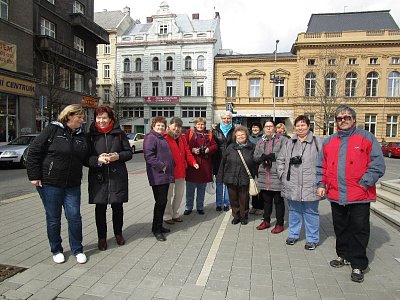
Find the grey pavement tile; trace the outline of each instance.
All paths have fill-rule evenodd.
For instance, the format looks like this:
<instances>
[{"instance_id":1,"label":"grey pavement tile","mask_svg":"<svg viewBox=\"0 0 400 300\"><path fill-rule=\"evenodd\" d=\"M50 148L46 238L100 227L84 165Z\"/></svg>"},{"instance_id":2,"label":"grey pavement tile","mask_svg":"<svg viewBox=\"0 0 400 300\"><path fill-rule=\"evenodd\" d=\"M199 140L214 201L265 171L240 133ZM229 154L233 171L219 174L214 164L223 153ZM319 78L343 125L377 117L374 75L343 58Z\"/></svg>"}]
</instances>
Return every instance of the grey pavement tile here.
<instances>
[{"instance_id":1,"label":"grey pavement tile","mask_svg":"<svg viewBox=\"0 0 400 300\"><path fill-rule=\"evenodd\" d=\"M318 287L321 297L328 297L335 298L333 297L341 298L345 298L345 297L342 291L339 286L326 285L324 286L318 286Z\"/></svg>"},{"instance_id":2,"label":"grey pavement tile","mask_svg":"<svg viewBox=\"0 0 400 300\"><path fill-rule=\"evenodd\" d=\"M137 289L142 290L140 289L158 290L158 289L162 284L164 280L164 278L161 278L147 275L139 285Z\"/></svg>"},{"instance_id":3,"label":"grey pavement tile","mask_svg":"<svg viewBox=\"0 0 400 300\"><path fill-rule=\"evenodd\" d=\"M159 290L155 293L154 297L157 298L172 300L175 300L178 296L181 290L181 287L165 286L161 286Z\"/></svg>"},{"instance_id":4,"label":"grey pavement tile","mask_svg":"<svg viewBox=\"0 0 400 300\"><path fill-rule=\"evenodd\" d=\"M294 296L296 295L296 291L294 285L289 283L290 282L279 282L273 281L273 287L274 295L279 295Z\"/></svg>"},{"instance_id":5,"label":"grey pavement tile","mask_svg":"<svg viewBox=\"0 0 400 300\"><path fill-rule=\"evenodd\" d=\"M336 280L336 279L335 275L328 274L322 275L324 274L319 274L314 277L317 285L318 287L321 286L329 286L329 285L338 287L338 283Z\"/></svg>"},{"instance_id":6,"label":"grey pavement tile","mask_svg":"<svg viewBox=\"0 0 400 300\"><path fill-rule=\"evenodd\" d=\"M310 291L314 290L317 291L318 289L318 288L315 282L314 278L299 278L295 277L294 280L294 282L296 289L306 289Z\"/></svg>"},{"instance_id":7,"label":"grey pavement tile","mask_svg":"<svg viewBox=\"0 0 400 300\"><path fill-rule=\"evenodd\" d=\"M107 294L112 290L114 286L113 284L109 284L97 282L85 292L85 294L90 295L102 297Z\"/></svg>"},{"instance_id":8,"label":"grey pavement tile","mask_svg":"<svg viewBox=\"0 0 400 300\"><path fill-rule=\"evenodd\" d=\"M123 293L132 293L140 283L142 281L136 280L126 279L122 279L113 287L112 291Z\"/></svg>"},{"instance_id":9,"label":"grey pavement tile","mask_svg":"<svg viewBox=\"0 0 400 300\"><path fill-rule=\"evenodd\" d=\"M49 268L46 272L43 272L37 275L35 278L36 279L47 281L51 281L57 278L62 274L65 273L65 270L58 270L53 268Z\"/></svg>"},{"instance_id":10,"label":"grey pavement tile","mask_svg":"<svg viewBox=\"0 0 400 300\"><path fill-rule=\"evenodd\" d=\"M39 290L47 285L49 283L46 281L33 279L19 288L17 291L26 292L33 294L34 294Z\"/></svg>"},{"instance_id":11,"label":"grey pavement tile","mask_svg":"<svg viewBox=\"0 0 400 300\"><path fill-rule=\"evenodd\" d=\"M350 281L346 282L339 282L339 286L344 294L353 294L366 295L366 292L364 288L363 289L364 284L361 284Z\"/></svg>"},{"instance_id":12,"label":"grey pavement tile","mask_svg":"<svg viewBox=\"0 0 400 300\"><path fill-rule=\"evenodd\" d=\"M226 295L226 291L222 291L208 290L206 289L203 294L202 298L200 299L205 300L225 300Z\"/></svg>"},{"instance_id":13,"label":"grey pavement tile","mask_svg":"<svg viewBox=\"0 0 400 300\"><path fill-rule=\"evenodd\" d=\"M347 294L345 293L344 295L346 300L370 300L370 297L367 295L351 294Z\"/></svg>"},{"instance_id":14,"label":"grey pavement tile","mask_svg":"<svg viewBox=\"0 0 400 300\"><path fill-rule=\"evenodd\" d=\"M43 288L30 297L29 299L36 300L52 300L56 298L60 293L60 290L48 288Z\"/></svg>"},{"instance_id":15,"label":"grey pavement tile","mask_svg":"<svg viewBox=\"0 0 400 300\"><path fill-rule=\"evenodd\" d=\"M273 299L273 294L272 285L270 286L252 286L250 290L250 299L253 299L257 298L262 299Z\"/></svg>"},{"instance_id":16,"label":"grey pavement tile","mask_svg":"<svg viewBox=\"0 0 400 300\"><path fill-rule=\"evenodd\" d=\"M319 300L321 299L321 295L320 295L318 290L310 290L305 287L303 289L302 287L298 288L296 286L296 289L297 299L306 300Z\"/></svg>"},{"instance_id":17,"label":"grey pavement tile","mask_svg":"<svg viewBox=\"0 0 400 300\"><path fill-rule=\"evenodd\" d=\"M210 273L209 278L211 280L219 280L228 281L230 277L231 273L229 270L220 270L213 268Z\"/></svg>"},{"instance_id":18,"label":"grey pavement tile","mask_svg":"<svg viewBox=\"0 0 400 300\"><path fill-rule=\"evenodd\" d=\"M205 287L196 285L194 284L185 284L181 289L179 295L179 297L186 297L194 299L200 299L204 291Z\"/></svg>"},{"instance_id":19,"label":"grey pavement tile","mask_svg":"<svg viewBox=\"0 0 400 300\"><path fill-rule=\"evenodd\" d=\"M95 284L101 277L102 276L90 276L86 274L84 274L84 275L76 279L71 285L74 286L84 287L85 288L89 288Z\"/></svg>"},{"instance_id":20,"label":"grey pavement tile","mask_svg":"<svg viewBox=\"0 0 400 300\"><path fill-rule=\"evenodd\" d=\"M248 290L244 290L234 287L229 286L226 298L228 300L249 300L250 296L250 294Z\"/></svg>"},{"instance_id":21,"label":"grey pavement tile","mask_svg":"<svg viewBox=\"0 0 400 300\"><path fill-rule=\"evenodd\" d=\"M138 288L134 290L134 292L126 299L133 300L152 300L156 292L156 290L151 290L140 288Z\"/></svg>"},{"instance_id":22,"label":"grey pavement tile","mask_svg":"<svg viewBox=\"0 0 400 300\"><path fill-rule=\"evenodd\" d=\"M105 298L103 297L96 296L94 295L90 295L85 294L81 295L78 299L79 300L102 300Z\"/></svg>"},{"instance_id":23,"label":"grey pavement tile","mask_svg":"<svg viewBox=\"0 0 400 300\"><path fill-rule=\"evenodd\" d=\"M104 298L106 300L123 300L127 299L130 295L129 293L118 292L116 291L111 291L111 292L107 294Z\"/></svg>"},{"instance_id":24,"label":"grey pavement tile","mask_svg":"<svg viewBox=\"0 0 400 300\"><path fill-rule=\"evenodd\" d=\"M85 287L73 286L71 285L61 292L58 296L62 299L77 299L84 294L87 290L87 288Z\"/></svg>"},{"instance_id":25,"label":"grey pavement tile","mask_svg":"<svg viewBox=\"0 0 400 300\"><path fill-rule=\"evenodd\" d=\"M297 296L282 294L275 294L274 296L274 300L296 300L298 299Z\"/></svg>"},{"instance_id":26,"label":"grey pavement tile","mask_svg":"<svg viewBox=\"0 0 400 300\"><path fill-rule=\"evenodd\" d=\"M228 288L228 281L214 280L208 280L206 284L205 289L206 290L218 291L226 293L226 292Z\"/></svg>"},{"instance_id":27,"label":"grey pavement tile","mask_svg":"<svg viewBox=\"0 0 400 300\"><path fill-rule=\"evenodd\" d=\"M242 277L250 278L251 272L251 268L249 267L244 267L232 266L231 272L231 276L235 276Z\"/></svg>"},{"instance_id":28,"label":"grey pavement tile","mask_svg":"<svg viewBox=\"0 0 400 300\"><path fill-rule=\"evenodd\" d=\"M73 278L77 278L81 276L87 272L88 270L89 269L78 267L80 266L76 266L66 271L63 275L64 276L72 277Z\"/></svg>"},{"instance_id":29,"label":"grey pavement tile","mask_svg":"<svg viewBox=\"0 0 400 300\"><path fill-rule=\"evenodd\" d=\"M291 267L291 271L292 271L293 278L309 278L314 279L313 273L309 267Z\"/></svg>"},{"instance_id":30,"label":"grey pavement tile","mask_svg":"<svg viewBox=\"0 0 400 300\"><path fill-rule=\"evenodd\" d=\"M167 276L163 282L163 285L168 286L181 287L185 284L187 276L185 275L173 275L171 274Z\"/></svg>"},{"instance_id":31,"label":"grey pavement tile","mask_svg":"<svg viewBox=\"0 0 400 300\"><path fill-rule=\"evenodd\" d=\"M272 278L275 283L275 281L289 283L293 283L293 277L291 272L286 271L274 270L273 268L272 273Z\"/></svg>"},{"instance_id":32,"label":"grey pavement tile","mask_svg":"<svg viewBox=\"0 0 400 300\"><path fill-rule=\"evenodd\" d=\"M271 266L261 265L257 265L253 264L252 267L251 273L253 274L257 274L264 275L271 274Z\"/></svg>"},{"instance_id":33,"label":"grey pavement tile","mask_svg":"<svg viewBox=\"0 0 400 300\"><path fill-rule=\"evenodd\" d=\"M75 279L71 277L64 276L60 276L48 284L46 287L52 289L56 289L62 291L72 284L71 283L75 281Z\"/></svg>"},{"instance_id":34,"label":"grey pavement tile","mask_svg":"<svg viewBox=\"0 0 400 300\"><path fill-rule=\"evenodd\" d=\"M32 296L32 294L28 292L26 292L15 290L9 290L2 295L6 297L6 298L11 300L16 299L20 300L21 299L27 299Z\"/></svg>"},{"instance_id":35,"label":"grey pavement tile","mask_svg":"<svg viewBox=\"0 0 400 300\"><path fill-rule=\"evenodd\" d=\"M6 280L0 283L0 292L2 288L6 288L7 290L12 289L16 290L17 289L23 285L21 284L12 282L8 280Z\"/></svg>"},{"instance_id":36,"label":"grey pavement tile","mask_svg":"<svg viewBox=\"0 0 400 300\"><path fill-rule=\"evenodd\" d=\"M242 277L240 277L232 275L230 278L228 285L229 288L232 287L239 289L246 290L250 290L250 275L248 278Z\"/></svg>"},{"instance_id":37,"label":"grey pavement tile","mask_svg":"<svg viewBox=\"0 0 400 300\"><path fill-rule=\"evenodd\" d=\"M109 272L104 275L104 276L99 279L99 283L105 283L115 285L123 278L125 274L120 272Z\"/></svg>"}]
</instances>

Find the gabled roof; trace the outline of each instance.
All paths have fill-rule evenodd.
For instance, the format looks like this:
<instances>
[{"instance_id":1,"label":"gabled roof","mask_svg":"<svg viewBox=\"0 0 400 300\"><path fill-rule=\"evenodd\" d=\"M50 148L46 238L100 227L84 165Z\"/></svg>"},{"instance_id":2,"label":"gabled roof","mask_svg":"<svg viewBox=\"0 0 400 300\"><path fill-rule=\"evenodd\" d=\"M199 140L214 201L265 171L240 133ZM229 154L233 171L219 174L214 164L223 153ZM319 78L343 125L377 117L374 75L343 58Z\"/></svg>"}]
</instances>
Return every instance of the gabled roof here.
<instances>
[{"instance_id":1,"label":"gabled roof","mask_svg":"<svg viewBox=\"0 0 400 300\"><path fill-rule=\"evenodd\" d=\"M307 33L326 32L356 31L357 30L365 31L374 30L396 30L400 29L390 14L390 10L383 10L381 11L351 12L341 13L312 14L308 24Z\"/></svg>"},{"instance_id":2,"label":"gabled roof","mask_svg":"<svg viewBox=\"0 0 400 300\"><path fill-rule=\"evenodd\" d=\"M102 12L95 12L94 17L94 22L105 29L105 30L109 30L116 29L125 16L127 15L121 11L104 11Z\"/></svg>"}]
</instances>

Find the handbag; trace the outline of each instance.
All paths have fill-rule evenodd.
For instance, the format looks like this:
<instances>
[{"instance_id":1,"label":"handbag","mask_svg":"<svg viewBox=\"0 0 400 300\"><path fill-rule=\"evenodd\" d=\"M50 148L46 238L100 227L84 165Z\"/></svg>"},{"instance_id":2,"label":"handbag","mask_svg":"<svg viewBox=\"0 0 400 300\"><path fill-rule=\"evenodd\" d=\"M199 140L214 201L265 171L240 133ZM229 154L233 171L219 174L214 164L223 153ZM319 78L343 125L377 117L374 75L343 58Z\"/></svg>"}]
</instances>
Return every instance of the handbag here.
<instances>
[{"instance_id":1,"label":"handbag","mask_svg":"<svg viewBox=\"0 0 400 300\"><path fill-rule=\"evenodd\" d=\"M208 182L206 186L206 193L211 194L209 195L214 195L216 192L215 181L213 180L212 182Z\"/></svg>"},{"instance_id":2,"label":"handbag","mask_svg":"<svg viewBox=\"0 0 400 300\"><path fill-rule=\"evenodd\" d=\"M259 194L259 190L258 190L256 182L253 177L252 177L247 165L244 159L240 150L237 150L241 159L246 170L250 180L249 187L249 195L251 196L255 196Z\"/></svg>"}]
</instances>

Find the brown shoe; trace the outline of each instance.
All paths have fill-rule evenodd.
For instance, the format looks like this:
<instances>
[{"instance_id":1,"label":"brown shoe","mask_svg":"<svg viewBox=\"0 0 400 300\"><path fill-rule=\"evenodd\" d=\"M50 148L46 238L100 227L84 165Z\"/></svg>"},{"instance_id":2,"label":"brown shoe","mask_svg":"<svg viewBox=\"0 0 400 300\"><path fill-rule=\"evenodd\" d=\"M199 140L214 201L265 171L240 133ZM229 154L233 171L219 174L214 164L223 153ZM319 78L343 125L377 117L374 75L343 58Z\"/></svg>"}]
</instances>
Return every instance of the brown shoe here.
<instances>
[{"instance_id":1,"label":"brown shoe","mask_svg":"<svg viewBox=\"0 0 400 300\"><path fill-rule=\"evenodd\" d=\"M98 248L100 251L104 251L107 250L107 240L105 239L99 239L98 242Z\"/></svg>"},{"instance_id":2,"label":"brown shoe","mask_svg":"<svg viewBox=\"0 0 400 300\"><path fill-rule=\"evenodd\" d=\"M164 222L171 225L175 224L175 221L172 219L168 220L164 220Z\"/></svg>"},{"instance_id":3,"label":"brown shoe","mask_svg":"<svg viewBox=\"0 0 400 300\"><path fill-rule=\"evenodd\" d=\"M125 240L123 236L122 235L122 234L117 235L119 234L115 235L116 241L118 245L123 245L125 244Z\"/></svg>"},{"instance_id":4,"label":"brown shoe","mask_svg":"<svg viewBox=\"0 0 400 300\"><path fill-rule=\"evenodd\" d=\"M182 221L184 220L179 217L171 219L175 222L184 222Z\"/></svg>"}]
</instances>

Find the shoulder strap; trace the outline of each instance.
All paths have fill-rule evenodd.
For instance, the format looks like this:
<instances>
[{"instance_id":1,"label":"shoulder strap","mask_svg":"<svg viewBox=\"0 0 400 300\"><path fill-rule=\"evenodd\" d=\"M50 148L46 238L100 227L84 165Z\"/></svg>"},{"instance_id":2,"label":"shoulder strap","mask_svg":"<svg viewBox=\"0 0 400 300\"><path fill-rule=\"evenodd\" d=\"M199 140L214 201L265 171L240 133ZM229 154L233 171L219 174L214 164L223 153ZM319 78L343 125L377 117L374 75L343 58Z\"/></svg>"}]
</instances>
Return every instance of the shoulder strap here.
<instances>
[{"instance_id":1,"label":"shoulder strap","mask_svg":"<svg viewBox=\"0 0 400 300\"><path fill-rule=\"evenodd\" d=\"M314 141L317 152L318 153L319 153L319 149L317 143L316 138L313 134L313 141Z\"/></svg>"},{"instance_id":2,"label":"shoulder strap","mask_svg":"<svg viewBox=\"0 0 400 300\"><path fill-rule=\"evenodd\" d=\"M193 130L189 130L189 140L188 138L189 142L192 138L193 136Z\"/></svg>"},{"instance_id":3,"label":"shoulder strap","mask_svg":"<svg viewBox=\"0 0 400 300\"><path fill-rule=\"evenodd\" d=\"M211 142L213 135L213 133L211 129L209 132L209 139Z\"/></svg>"},{"instance_id":4,"label":"shoulder strap","mask_svg":"<svg viewBox=\"0 0 400 300\"><path fill-rule=\"evenodd\" d=\"M250 178L252 178L251 174L245 161L240 150L237 150L242 161L247 173Z\"/></svg>"}]
</instances>

